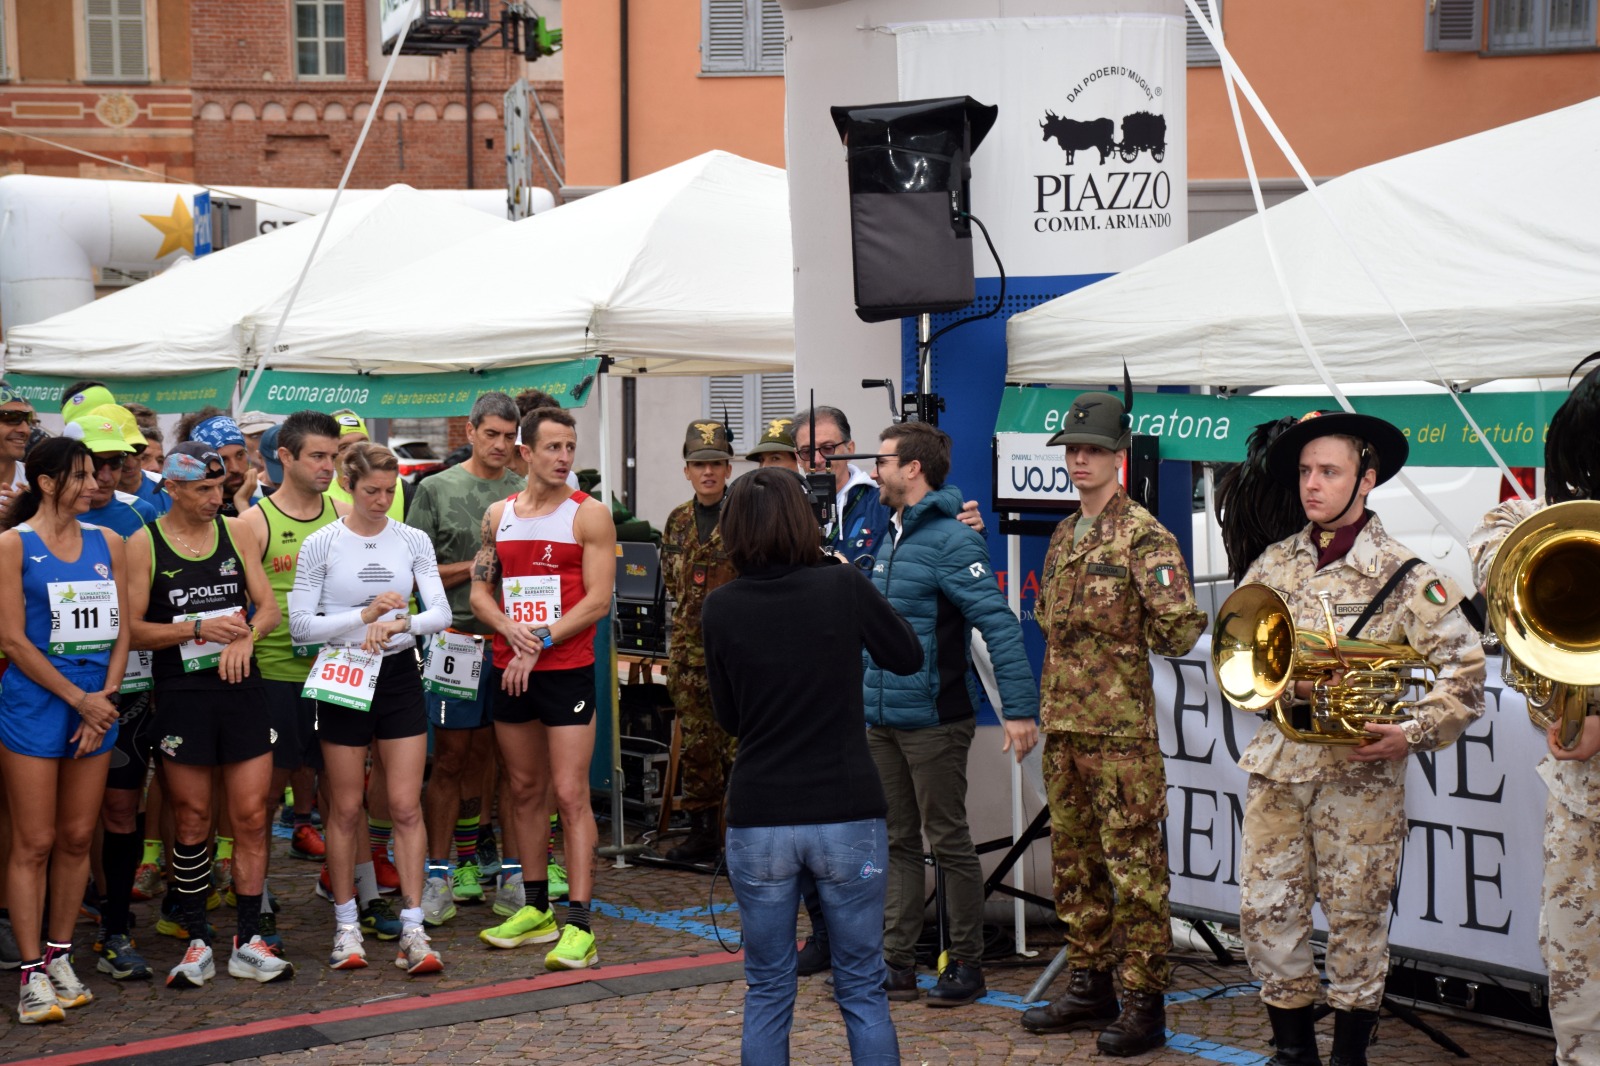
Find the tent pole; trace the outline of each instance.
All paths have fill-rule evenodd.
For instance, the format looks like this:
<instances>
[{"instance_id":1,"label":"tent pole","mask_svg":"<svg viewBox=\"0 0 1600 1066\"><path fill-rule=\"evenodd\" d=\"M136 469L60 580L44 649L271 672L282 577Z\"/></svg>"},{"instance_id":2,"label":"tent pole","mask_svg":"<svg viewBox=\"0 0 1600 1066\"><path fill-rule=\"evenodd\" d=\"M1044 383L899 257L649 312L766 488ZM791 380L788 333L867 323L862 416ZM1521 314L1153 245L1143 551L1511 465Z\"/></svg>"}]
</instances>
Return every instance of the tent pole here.
<instances>
[{"instance_id":1,"label":"tent pole","mask_svg":"<svg viewBox=\"0 0 1600 1066\"><path fill-rule=\"evenodd\" d=\"M621 728L618 653L615 639L609 641L609 670L612 720L610 734L611 788L611 815L613 827L613 846L608 849L600 849L600 853L614 855L614 869L627 868L624 817L624 787L620 732ZM610 509L612 477L611 431L606 373L610 364L610 358L602 355L596 391L598 420L600 424L600 502ZM607 623L615 614L615 599L614 595Z\"/></svg>"},{"instance_id":2,"label":"tent pole","mask_svg":"<svg viewBox=\"0 0 1600 1066\"><path fill-rule=\"evenodd\" d=\"M1021 618L1021 549L1020 536L1014 533L1007 535L1007 595L1008 605L1015 617ZM1014 944L1019 955L1027 955L1025 903L1021 895L1025 888L1025 861L1019 858L1011 872L1012 884L1018 894L1013 899ZM1010 767L1011 787L1011 833L1013 841L1021 841L1027 829L1022 810L1022 768L1019 760L1012 758ZM1013 512L1007 516L1014 522L1021 516Z\"/></svg>"}]
</instances>

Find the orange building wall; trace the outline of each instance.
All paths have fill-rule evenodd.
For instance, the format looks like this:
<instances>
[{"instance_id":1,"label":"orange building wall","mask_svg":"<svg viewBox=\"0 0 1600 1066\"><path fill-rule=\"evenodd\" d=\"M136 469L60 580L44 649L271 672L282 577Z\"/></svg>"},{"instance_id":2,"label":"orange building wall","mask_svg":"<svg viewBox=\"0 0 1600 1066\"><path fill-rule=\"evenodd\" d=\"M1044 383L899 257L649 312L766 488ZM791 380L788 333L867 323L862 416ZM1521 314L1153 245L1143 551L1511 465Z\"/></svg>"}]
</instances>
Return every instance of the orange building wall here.
<instances>
[{"instance_id":1,"label":"orange building wall","mask_svg":"<svg viewBox=\"0 0 1600 1066\"><path fill-rule=\"evenodd\" d=\"M1312 175L1330 176L1600 95L1600 52L1503 57L1424 52L1424 5L1400 0L1227 0L1224 11L1224 40ZM631 175L635 177L716 147L783 166L783 85L781 77L699 77L699 3L631 0ZM571 185L609 185L619 180L618 109L618 0L585 0L565 6L568 180ZM1188 75L1190 177L1195 180L1244 178L1245 173L1219 68L1192 68ZM1291 177L1293 172L1241 98L1259 171L1263 177Z\"/></svg>"},{"instance_id":2,"label":"orange building wall","mask_svg":"<svg viewBox=\"0 0 1600 1066\"><path fill-rule=\"evenodd\" d=\"M700 7L699 3L630 0L630 176L637 177L715 148L778 166L784 166L783 108L785 87L781 76L699 76ZM619 0L583 0L563 6L565 57L567 184L572 185L609 185L620 181L619 100Z\"/></svg>"},{"instance_id":3,"label":"orange building wall","mask_svg":"<svg viewBox=\"0 0 1600 1066\"><path fill-rule=\"evenodd\" d=\"M189 26L190 16L188 0L163 0L158 9L158 26L160 53L160 73L162 83L188 84L191 74L191 47Z\"/></svg>"}]
</instances>

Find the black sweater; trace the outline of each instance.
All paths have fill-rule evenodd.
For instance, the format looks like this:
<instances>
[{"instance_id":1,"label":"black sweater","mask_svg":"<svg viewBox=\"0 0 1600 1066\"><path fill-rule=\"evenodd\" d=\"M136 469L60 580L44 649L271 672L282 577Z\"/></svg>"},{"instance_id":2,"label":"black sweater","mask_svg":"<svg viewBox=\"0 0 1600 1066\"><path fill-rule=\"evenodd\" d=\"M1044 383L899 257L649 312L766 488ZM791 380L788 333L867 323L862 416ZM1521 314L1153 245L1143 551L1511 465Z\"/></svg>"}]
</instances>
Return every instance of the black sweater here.
<instances>
[{"instance_id":1,"label":"black sweater","mask_svg":"<svg viewBox=\"0 0 1600 1066\"><path fill-rule=\"evenodd\" d=\"M788 567L745 574L708 594L702 620L705 654L713 706L718 722L740 741L730 780L727 824L742 827L833 823L885 817L887 801L867 747L863 705L863 647L886 670L905 675L921 669L923 651L913 629L859 571L850 566L826 564L815 567Z\"/></svg>"}]
</instances>

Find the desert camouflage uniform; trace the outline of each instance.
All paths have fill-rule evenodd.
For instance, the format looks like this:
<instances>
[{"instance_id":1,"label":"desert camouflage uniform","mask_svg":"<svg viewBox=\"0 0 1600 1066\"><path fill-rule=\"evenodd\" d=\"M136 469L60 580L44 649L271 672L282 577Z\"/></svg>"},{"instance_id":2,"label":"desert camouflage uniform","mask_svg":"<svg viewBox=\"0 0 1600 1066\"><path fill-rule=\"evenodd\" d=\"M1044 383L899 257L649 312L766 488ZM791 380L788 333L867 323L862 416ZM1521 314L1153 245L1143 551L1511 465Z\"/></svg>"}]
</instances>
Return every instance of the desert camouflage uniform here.
<instances>
[{"instance_id":1,"label":"desert camouflage uniform","mask_svg":"<svg viewBox=\"0 0 1600 1066\"><path fill-rule=\"evenodd\" d=\"M1044 765L1051 816L1054 889L1058 916L1066 923L1069 966L1108 971L1119 966L1126 990L1165 992L1170 974L1169 874L1162 830L1167 811L1164 768L1157 740L1148 654L1181 655L1191 649L1206 625L1206 615L1195 606L1190 578L1174 538L1149 512L1118 491L1076 546L1072 545L1075 517L1058 524L1043 566L1036 617L1047 636L1041 690Z\"/></svg>"},{"instance_id":2,"label":"desert camouflage uniform","mask_svg":"<svg viewBox=\"0 0 1600 1066\"><path fill-rule=\"evenodd\" d=\"M1248 960L1268 1005L1291 1009L1316 1003L1320 986L1311 947L1313 900L1320 902L1330 927L1325 961L1330 1005L1344 1011L1371 1011L1379 1008L1388 969L1388 923L1406 825L1404 806L1405 761L1349 762L1350 746L1292 742L1271 722L1261 728L1238 762L1249 774L1241 868L1241 930ZM1463 595L1451 580L1424 564L1409 571L1359 633L1363 639L1410 644L1437 670L1437 680L1403 728L1412 752L1437 750L1451 744L1483 710L1484 656L1478 635L1458 607ZM1318 592L1329 592L1340 632L1344 632L1412 552L1388 535L1374 514L1344 557L1319 570L1312 526L1265 549L1243 580L1266 583L1285 595L1300 629L1326 629Z\"/></svg>"},{"instance_id":3,"label":"desert camouflage uniform","mask_svg":"<svg viewBox=\"0 0 1600 1066\"><path fill-rule=\"evenodd\" d=\"M719 527L704 544L698 540L693 499L675 508L668 517L662 538L662 563L665 586L675 601L667 678L668 689L679 718L681 732L680 767L682 810L694 811L720 808L728 778L736 743L715 720L710 697L701 632L701 612L707 594L737 576L722 543Z\"/></svg>"},{"instance_id":4,"label":"desert camouflage uniform","mask_svg":"<svg viewBox=\"0 0 1600 1066\"><path fill-rule=\"evenodd\" d=\"M1543 846L1545 860L1539 946L1549 974L1549 1007L1558 1047L1556 1061L1562 1065L1600 1063L1600 983L1591 976L1600 971L1600 921L1595 918L1600 892L1600 755L1584 761L1564 761L1547 755L1536 767L1548 790ZM1480 589L1487 580L1497 550L1512 529L1542 505L1531 501L1511 500L1490 512L1468 543ZM1590 714L1600 713L1600 690L1591 689Z\"/></svg>"}]
</instances>

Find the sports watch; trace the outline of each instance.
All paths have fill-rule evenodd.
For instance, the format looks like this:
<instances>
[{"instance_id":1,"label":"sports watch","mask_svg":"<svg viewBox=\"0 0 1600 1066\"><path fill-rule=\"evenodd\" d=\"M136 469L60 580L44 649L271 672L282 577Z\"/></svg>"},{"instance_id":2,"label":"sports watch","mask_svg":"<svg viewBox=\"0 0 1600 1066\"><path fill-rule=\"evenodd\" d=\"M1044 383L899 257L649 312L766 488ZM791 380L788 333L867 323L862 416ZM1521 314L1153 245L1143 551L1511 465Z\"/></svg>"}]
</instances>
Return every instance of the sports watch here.
<instances>
[{"instance_id":1,"label":"sports watch","mask_svg":"<svg viewBox=\"0 0 1600 1066\"><path fill-rule=\"evenodd\" d=\"M543 626L531 628L531 634L542 642L543 648L550 648L555 643L551 635L550 628Z\"/></svg>"}]
</instances>

